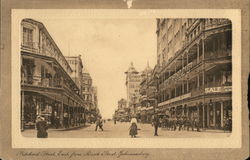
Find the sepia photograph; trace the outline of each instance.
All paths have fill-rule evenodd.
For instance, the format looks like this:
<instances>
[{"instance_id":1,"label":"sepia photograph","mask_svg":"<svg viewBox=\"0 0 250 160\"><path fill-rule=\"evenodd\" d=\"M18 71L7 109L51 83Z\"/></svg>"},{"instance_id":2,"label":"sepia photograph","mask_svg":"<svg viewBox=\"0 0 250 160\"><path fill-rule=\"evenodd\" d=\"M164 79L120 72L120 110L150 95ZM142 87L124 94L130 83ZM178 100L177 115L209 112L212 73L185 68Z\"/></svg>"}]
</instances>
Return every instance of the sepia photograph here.
<instances>
[{"instance_id":1,"label":"sepia photograph","mask_svg":"<svg viewBox=\"0 0 250 160\"><path fill-rule=\"evenodd\" d=\"M184 18L130 19L109 19L105 20L93 19L88 20L82 19L34 19L26 18L21 21L20 39L21 63L20 69L21 87L20 119L22 135L26 137L49 138L128 138L162 138L229 137L232 130L232 109L232 50L232 24L229 19L207 18Z\"/></svg>"},{"instance_id":2,"label":"sepia photograph","mask_svg":"<svg viewBox=\"0 0 250 160\"><path fill-rule=\"evenodd\" d=\"M223 0L219 1L207 0L177 0L58 0L0 0L0 100L1 104L0 127L0 159L37 160L53 159L58 160L163 160L167 159L186 160L226 160L240 160L249 158L249 71L250 67L249 40L249 7L250 3L246 0Z\"/></svg>"},{"instance_id":3,"label":"sepia photograph","mask_svg":"<svg viewBox=\"0 0 250 160\"><path fill-rule=\"evenodd\" d=\"M241 50L238 46L240 26L238 12L234 10L235 16L232 16L233 9L227 12L213 11L218 14L208 14L204 11L191 11L187 12L170 10L160 11L132 11L131 12L102 10L12 10L12 129L13 147L21 148L26 147L39 148L43 147L96 148L112 148L116 147L127 148L140 147L144 148L155 147L165 148L186 147L217 148L238 147L242 144L239 138L241 134L241 102L239 98L241 89L238 84L240 83L240 56L236 54ZM188 12L189 16L183 16Z\"/></svg>"},{"instance_id":4,"label":"sepia photograph","mask_svg":"<svg viewBox=\"0 0 250 160\"><path fill-rule=\"evenodd\" d=\"M64 160L68 159L75 160L131 160L200 159L208 160L221 159L242 160L249 156L249 118L247 84L249 73L249 2L234 0L208 1L192 0L188 1L182 0L93 0L45 0L0 0L0 100L1 104L0 129L0 159L37 160L53 159Z\"/></svg>"}]
</instances>

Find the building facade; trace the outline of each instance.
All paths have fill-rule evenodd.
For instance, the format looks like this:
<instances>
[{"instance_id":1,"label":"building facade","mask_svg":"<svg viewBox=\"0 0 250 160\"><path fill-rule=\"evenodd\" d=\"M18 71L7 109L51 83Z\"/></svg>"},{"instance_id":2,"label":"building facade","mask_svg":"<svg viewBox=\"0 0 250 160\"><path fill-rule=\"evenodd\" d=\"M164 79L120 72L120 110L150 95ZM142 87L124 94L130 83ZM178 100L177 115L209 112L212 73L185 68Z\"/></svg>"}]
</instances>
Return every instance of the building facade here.
<instances>
[{"instance_id":1,"label":"building facade","mask_svg":"<svg viewBox=\"0 0 250 160\"><path fill-rule=\"evenodd\" d=\"M232 25L230 20L226 19L157 19L157 65L159 66L158 93L157 102L158 100L158 107L156 107L170 117L175 118L186 117L191 120L197 119L201 127L208 128L221 129L224 125L226 119L232 119Z\"/></svg>"},{"instance_id":2,"label":"building facade","mask_svg":"<svg viewBox=\"0 0 250 160\"><path fill-rule=\"evenodd\" d=\"M140 103L139 102L139 98L140 94L139 91L141 80L141 74L138 72L136 70L133 65L133 63L132 62L128 70L125 72L126 76L126 80L127 98L127 105L130 110L131 114L136 114L136 104Z\"/></svg>"},{"instance_id":3,"label":"building facade","mask_svg":"<svg viewBox=\"0 0 250 160\"><path fill-rule=\"evenodd\" d=\"M82 80L83 76L82 75L83 65L81 57L81 55L77 56L67 56L65 57L70 66L72 70L71 74L70 75L70 76L74 82L75 82L79 89L79 94L82 95L82 89L83 89L82 85L83 79Z\"/></svg>"},{"instance_id":4,"label":"building facade","mask_svg":"<svg viewBox=\"0 0 250 160\"><path fill-rule=\"evenodd\" d=\"M30 19L24 19L21 23L21 89L21 130L28 128L34 128L36 122L37 116L44 116L46 119L50 127L72 127L81 125L83 122L85 105L84 107L84 102L79 93L79 88L70 76L73 72L73 71L69 64L43 24L37 21Z\"/></svg>"},{"instance_id":5,"label":"building facade","mask_svg":"<svg viewBox=\"0 0 250 160\"><path fill-rule=\"evenodd\" d=\"M130 110L127 106L127 101L123 98L122 98L118 101L117 105L117 109L115 110L114 117L113 115L114 120L123 122L125 121L129 121L130 119Z\"/></svg>"},{"instance_id":6,"label":"building facade","mask_svg":"<svg viewBox=\"0 0 250 160\"><path fill-rule=\"evenodd\" d=\"M86 110L87 115L86 116L87 121L92 123L96 121L97 116L101 116L100 113L98 106L97 88L98 87L93 86L93 82L92 78L86 68L84 68L83 71L82 80L83 78L82 85L82 96L85 102Z\"/></svg>"}]
</instances>

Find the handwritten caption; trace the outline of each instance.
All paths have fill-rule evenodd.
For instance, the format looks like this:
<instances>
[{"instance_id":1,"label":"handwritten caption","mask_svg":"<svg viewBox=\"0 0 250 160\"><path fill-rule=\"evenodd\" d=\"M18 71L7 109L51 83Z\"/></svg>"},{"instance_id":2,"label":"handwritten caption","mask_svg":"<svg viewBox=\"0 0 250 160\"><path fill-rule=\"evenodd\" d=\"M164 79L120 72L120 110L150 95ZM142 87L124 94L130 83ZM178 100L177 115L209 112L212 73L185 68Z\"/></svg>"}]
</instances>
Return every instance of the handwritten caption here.
<instances>
[{"instance_id":1,"label":"handwritten caption","mask_svg":"<svg viewBox=\"0 0 250 160\"><path fill-rule=\"evenodd\" d=\"M78 152L72 151L74 152L70 152L59 150L61 151L54 151L56 152L48 151L40 151L36 152L30 151L21 151L17 153L17 156L26 157L34 157L38 156L47 157L58 157L71 158L88 157L103 156L107 156L119 158L127 156L140 156L146 158L150 155L150 154L143 151L129 151L125 150L115 151L92 151Z\"/></svg>"}]
</instances>

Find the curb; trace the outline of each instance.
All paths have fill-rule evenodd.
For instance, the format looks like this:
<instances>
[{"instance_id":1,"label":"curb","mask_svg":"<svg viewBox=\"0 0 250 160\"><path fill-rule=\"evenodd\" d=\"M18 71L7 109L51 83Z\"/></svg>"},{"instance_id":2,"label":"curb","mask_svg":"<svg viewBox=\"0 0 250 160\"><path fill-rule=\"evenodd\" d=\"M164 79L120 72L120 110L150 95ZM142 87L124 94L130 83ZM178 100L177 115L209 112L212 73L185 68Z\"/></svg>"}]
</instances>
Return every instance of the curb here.
<instances>
[{"instance_id":1,"label":"curb","mask_svg":"<svg viewBox=\"0 0 250 160\"><path fill-rule=\"evenodd\" d=\"M50 131L65 131L78 129L86 127L89 127L91 125L84 125L82 126L78 126L69 128L55 129L47 129Z\"/></svg>"}]
</instances>

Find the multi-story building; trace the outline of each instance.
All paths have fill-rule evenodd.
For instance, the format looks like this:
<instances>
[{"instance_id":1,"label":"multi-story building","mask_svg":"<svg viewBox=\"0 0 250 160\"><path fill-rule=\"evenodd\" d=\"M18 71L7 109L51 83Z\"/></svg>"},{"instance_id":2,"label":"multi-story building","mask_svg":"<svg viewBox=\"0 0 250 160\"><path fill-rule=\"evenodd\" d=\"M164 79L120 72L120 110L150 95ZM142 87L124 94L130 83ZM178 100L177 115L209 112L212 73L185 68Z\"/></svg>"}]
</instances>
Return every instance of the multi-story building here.
<instances>
[{"instance_id":1,"label":"multi-story building","mask_svg":"<svg viewBox=\"0 0 250 160\"><path fill-rule=\"evenodd\" d=\"M88 110L90 110L93 104L92 101L92 79L89 73L86 68L83 69L82 80L83 78L82 85L82 96L85 101L86 106Z\"/></svg>"},{"instance_id":2,"label":"multi-story building","mask_svg":"<svg viewBox=\"0 0 250 160\"><path fill-rule=\"evenodd\" d=\"M129 115L130 117L129 113L130 115L130 110L127 106L127 101L123 98L122 98L118 101L118 105L116 111L115 109L115 113L114 116L113 116L115 120L120 121L129 121Z\"/></svg>"},{"instance_id":3,"label":"multi-story building","mask_svg":"<svg viewBox=\"0 0 250 160\"><path fill-rule=\"evenodd\" d=\"M224 125L224 120L232 117L232 33L232 28L231 21L227 19L157 19L157 65L159 66L158 93L158 108L162 110L171 117L186 117L190 119L198 119L199 124L204 128L222 128Z\"/></svg>"},{"instance_id":4,"label":"multi-story building","mask_svg":"<svg viewBox=\"0 0 250 160\"><path fill-rule=\"evenodd\" d=\"M21 129L23 129L35 126L37 116L44 116L52 128L53 127L67 127L78 126L83 122L84 108L84 102L78 93L79 93L79 89L77 85L70 76L74 72L45 27L42 23L31 19L24 19L21 23L21 89Z\"/></svg>"},{"instance_id":5,"label":"multi-story building","mask_svg":"<svg viewBox=\"0 0 250 160\"><path fill-rule=\"evenodd\" d=\"M141 74L138 72L136 70L133 65L133 63L132 62L128 70L125 72L126 76L126 80L127 96L127 104L129 109L130 107L131 114L135 114L136 104L138 104L139 100L139 91L141 79Z\"/></svg>"},{"instance_id":6,"label":"multi-story building","mask_svg":"<svg viewBox=\"0 0 250 160\"><path fill-rule=\"evenodd\" d=\"M82 95L82 88L83 90L82 83L83 80L82 77L83 72L82 74L83 65L81 57L81 55L77 56L67 56L65 57L70 66L72 70L71 74L70 75L70 76L74 81L78 87L79 89L79 94Z\"/></svg>"},{"instance_id":7,"label":"multi-story building","mask_svg":"<svg viewBox=\"0 0 250 160\"><path fill-rule=\"evenodd\" d=\"M86 119L90 122L94 122L96 120L97 116L100 116L100 114L98 106L97 88L98 87L93 86L92 83L92 79L89 73L86 68L83 69L82 80L83 78L82 85L82 96L85 102L85 107L86 105L87 110L86 110L88 114L86 115Z\"/></svg>"},{"instance_id":8,"label":"multi-story building","mask_svg":"<svg viewBox=\"0 0 250 160\"><path fill-rule=\"evenodd\" d=\"M118 109L123 109L127 108L127 101L123 98L121 98L118 102Z\"/></svg>"}]
</instances>

